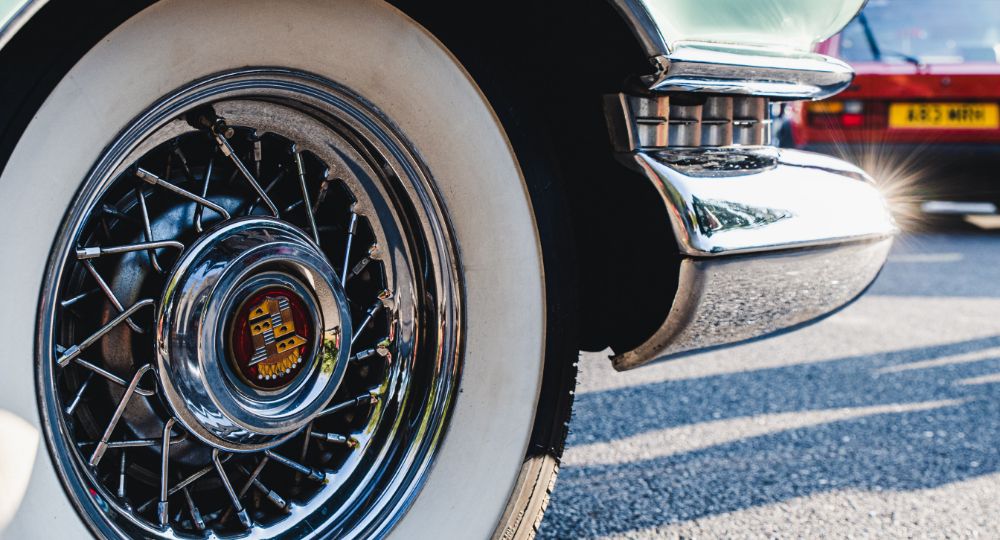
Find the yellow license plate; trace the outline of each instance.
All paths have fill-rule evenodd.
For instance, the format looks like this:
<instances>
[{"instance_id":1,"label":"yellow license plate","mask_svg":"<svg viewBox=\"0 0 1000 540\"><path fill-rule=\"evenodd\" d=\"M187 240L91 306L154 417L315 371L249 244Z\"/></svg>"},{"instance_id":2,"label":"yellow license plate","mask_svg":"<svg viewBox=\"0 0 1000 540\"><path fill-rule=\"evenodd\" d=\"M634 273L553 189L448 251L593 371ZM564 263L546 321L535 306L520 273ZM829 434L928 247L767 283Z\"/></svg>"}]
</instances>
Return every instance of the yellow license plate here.
<instances>
[{"instance_id":1,"label":"yellow license plate","mask_svg":"<svg viewBox=\"0 0 1000 540\"><path fill-rule=\"evenodd\" d=\"M889 109L889 127L907 129L995 129L1000 127L1000 111L996 103L892 103Z\"/></svg>"}]
</instances>

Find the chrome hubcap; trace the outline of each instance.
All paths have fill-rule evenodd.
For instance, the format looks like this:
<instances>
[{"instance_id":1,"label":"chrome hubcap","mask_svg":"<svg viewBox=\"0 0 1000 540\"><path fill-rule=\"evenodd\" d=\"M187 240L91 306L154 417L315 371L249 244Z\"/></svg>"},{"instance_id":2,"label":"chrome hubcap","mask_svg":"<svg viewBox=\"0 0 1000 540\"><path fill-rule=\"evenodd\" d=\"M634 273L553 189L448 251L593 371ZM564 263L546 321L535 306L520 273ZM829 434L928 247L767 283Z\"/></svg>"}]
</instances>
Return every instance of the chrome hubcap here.
<instances>
[{"instance_id":1,"label":"chrome hubcap","mask_svg":"<svg viewBox=\"0 0 1000 540\"><path fill-rule=\"evenodd\" d=\"M456 250L429 176L405 138L375 108L345 88L310 74L278 69L247 69L200 80L161 99L113 141L84 182L54 244L39 310L38 381L47 439L66 490L91 528L104 537L233 537L376 536L389 529L413 501L443 436L458 384L462 305Z\"/></svg>"},{"instance_id":2,"label":"chrome hubcap","mask_svg":"<svg viewBox=\"0 0 1000 540\"><path fill-rule=\"evenodd\" d=\"M228 451L243 452L268 449L288 439L320 413L336 392L348 362L351 322L346 296L332 266L304 232L273 218L245 218L226 222L186 250L168 279L156 318L158 375L164 396L174 414L186 430L213 447Z\"/></svg>"}]
</instances>

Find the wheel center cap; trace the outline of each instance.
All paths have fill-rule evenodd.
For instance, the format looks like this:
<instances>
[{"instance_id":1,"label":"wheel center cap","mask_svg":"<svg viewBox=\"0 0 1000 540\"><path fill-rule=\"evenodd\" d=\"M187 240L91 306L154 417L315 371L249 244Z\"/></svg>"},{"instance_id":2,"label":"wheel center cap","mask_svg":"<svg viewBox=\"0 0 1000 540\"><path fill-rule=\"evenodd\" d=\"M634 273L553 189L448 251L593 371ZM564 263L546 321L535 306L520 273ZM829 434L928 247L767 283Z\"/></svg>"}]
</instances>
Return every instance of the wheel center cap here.
<instances>
[{"instance_id":1,"label":"wheel center cap","mask_svg":"<svg viewBox=\"0 0 1000 540\"><path fill-rule=\"evenodd\" d=\"M317 246L301 230L275 219L254 217L228 221L187 248L168 279L157 315L157 365L167 404L184 427L207 444L229 451L256 451L280 444L322 412L337 390L348 361L351 326L347 301L335 272Z\"/></svg>"}]
</instances>

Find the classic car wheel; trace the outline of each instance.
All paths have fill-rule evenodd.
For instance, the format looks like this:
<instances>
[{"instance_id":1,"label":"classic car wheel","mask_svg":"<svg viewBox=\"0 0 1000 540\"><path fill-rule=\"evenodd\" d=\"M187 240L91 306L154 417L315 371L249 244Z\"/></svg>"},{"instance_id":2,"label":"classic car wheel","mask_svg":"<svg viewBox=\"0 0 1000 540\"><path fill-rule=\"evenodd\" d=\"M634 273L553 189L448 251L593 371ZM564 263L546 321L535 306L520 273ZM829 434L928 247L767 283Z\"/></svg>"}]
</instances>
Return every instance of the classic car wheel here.
<instances>
[{"instance_id":1,"label":"classic car wheel","mask_svg":"<svg viewBox=\"0 0 1000 540\"><path fill-rule=\"evenodd\" d=\"M404 15L380 3L164 0L138 14L106 37L66 74L23 133L0 179L0 212L11 224L5 246L18 260L0 268L9 369L0 380L0 407L37 421L52 456L39 459L9 535L77 537L82 523L103 537L276 536L442 538L530 536L544 507L565 432L575 368L566 346L556 355L545 341L547 302L540 239L524 181L501 126L476 86L442 46Z\"/></svg>"}]
</instances>

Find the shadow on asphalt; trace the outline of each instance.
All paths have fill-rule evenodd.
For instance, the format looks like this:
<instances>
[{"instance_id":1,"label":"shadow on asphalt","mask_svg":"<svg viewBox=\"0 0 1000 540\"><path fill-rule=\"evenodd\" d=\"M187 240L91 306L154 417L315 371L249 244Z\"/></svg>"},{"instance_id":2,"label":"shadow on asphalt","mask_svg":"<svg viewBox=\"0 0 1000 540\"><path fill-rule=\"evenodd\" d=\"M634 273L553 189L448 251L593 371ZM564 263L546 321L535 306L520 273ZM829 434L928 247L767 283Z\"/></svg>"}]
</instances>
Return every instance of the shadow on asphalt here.
<instances>
[{"instance_id":1,"label":"shadow on asphalt","mask_svg":"<svg viewBox=\"0 0 1000 540\"><path fill-rule=\"evenodd\" d=\"M540 537L590 536L623 533L762 506L826 491L852 489L871 491L924 489L1000 471L1000 394L998 368L1000 341L999 335L985 338L722 375L647 384L581 394L576 398L574 425L587 426L583 432L570 431L569 446L587 449L646 434L725 420L794 413L805 416L835 409L889 406L876 412L702 445L677 445L682 451L628 457L626 463L608 459L571 459L561 472L551 510L554 515ZM933 233L903 238L886 270L893 278L875 283L870 295L1000 297L1000 230L984 231L956 221ZM968 273L984 272L969 280Z\"/></svg>"},{"instance_id":2,"label":"shadow on asphalt","mask_svg":"<svg viewBox=\"0 0 1000 540\"><path fill-rule=\"evenodd\" d=\"M578 396L577 410L587 411L587 438L570 435L570 445L581 445L627 437L649 431L728 418L837 408L959 400L956 404L898 414L878 414L743 439L700 450L637 462L565 467L560 475L556 502L559 510L561 531L591 531L601 534L618 533L739 510L833 489L910 490L929 488L1000 470L1000 432L981 426L1000 417L1000 397L996 383L957 384L965 380L996 373L1000 350L978 361L890 372L905 364L1000 347L1000 336L936 346L690 380L670 381ZM586 501L557 496L561 493L585 495ZM642 416L635 416L635 402L642 402Z\"/></svg>"},{"instance_id":3,"label":"shadow on asphalt","mask_svg":"<svg viewBox=\"0 0 1000 540\"><path fill-rule=\"evenodd\" d=\"M873 295L947 297L1000 297L1000 228L980 228L957 217L938 216L934 219L932 228L919 235L903 235L899 237L881 278L874 283L867 294ZM995 226L1000 227L1000 216L990 216L997 222ZM892 279L883 279L889 271L893 274ZM984 283L995 285L984 287Z\"/></svg>"}]
</instances>

